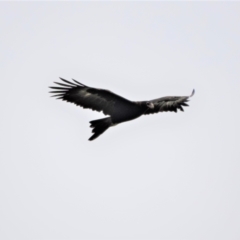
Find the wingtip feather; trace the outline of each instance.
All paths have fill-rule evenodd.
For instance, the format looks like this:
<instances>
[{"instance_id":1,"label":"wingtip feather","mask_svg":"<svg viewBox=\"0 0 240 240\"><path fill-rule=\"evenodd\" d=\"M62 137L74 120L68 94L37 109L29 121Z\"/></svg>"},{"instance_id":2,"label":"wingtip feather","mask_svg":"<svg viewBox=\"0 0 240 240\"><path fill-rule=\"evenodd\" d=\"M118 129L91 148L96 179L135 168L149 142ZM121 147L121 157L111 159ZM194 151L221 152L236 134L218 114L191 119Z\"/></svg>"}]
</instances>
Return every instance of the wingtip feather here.
<instances>
[{"instance_id":1,"label":"wingtip feather","mask_svg":"<svg viewBox=\"0 0 240 240\"><path fill-rule=\"evenodd\" d=\"M195 89L193 89L191 95L188 97L192 97L195 93Z\"/></svg>"},{"instance_id":2,"label":"wingtip feather","mask_svg":"<svg viewBox=\"0 0 240 240\"><path fill-rule=\"evenodd\" d=\"M75 83L79 84L79 85L84 87L85 85L74 79L72 79Z\"/></svg>"},{"instance_id":3,"label":"wingtip feather","mask_svg":"<svg viewBox=\"0 0 240 240\"><path fill-rule=\"evenodd\" d=\"M76 84L69 81L60 77L59 76L60 80L61 80L66 83L71 85L72 86L76 87L77 85Z\"/></svg>"}]
</instances>

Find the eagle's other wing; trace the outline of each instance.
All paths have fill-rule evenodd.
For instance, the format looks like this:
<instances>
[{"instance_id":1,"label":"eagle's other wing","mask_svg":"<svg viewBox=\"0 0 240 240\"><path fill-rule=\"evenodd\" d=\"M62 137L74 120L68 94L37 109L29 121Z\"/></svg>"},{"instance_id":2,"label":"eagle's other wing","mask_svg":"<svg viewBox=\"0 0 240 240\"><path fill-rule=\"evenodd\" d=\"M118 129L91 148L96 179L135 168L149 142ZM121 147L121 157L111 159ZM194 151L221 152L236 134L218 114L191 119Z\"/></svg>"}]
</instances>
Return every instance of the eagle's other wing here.
<instances>
[{"instance_id":1,"label":"eagle's other wing","mask_svg":"<svg viewBox=\"0 0 240 240\"><path fill-rule=\"evenodd\" d=\"M88 108L97 111L102 112L106 115L112 116L116 114L119 109L122 110L129 109L134 103L122 97L117 95L110 91L102 89L98 89L86 86L75 80L72 80L75 82L71 82L64 79L60 78L63 82L60 83L54 82L60 86L49 87L55 90L49 93L55 94L52 96L58 98L56 99L61 99L65 101L74 103L84 108Z\"/></svg>"},{"instance_id":2,"label":"eagle's other wing","mask_svg":"<svg viewBox=\"0 0 240 240\"><path fill-rule=\"evenodd\" d=\"M154 105L154 108L150 109L150 108L143 114L152 114L160 112L168 111L175 112L178 110L184 111L183 108L183 106L190 106L186 103L190 100L188 99L193 96L195 92L194 88L190 96L181 96L183 97L173 96L159 98L151 101Z\"/></svg>"}]
</instances>

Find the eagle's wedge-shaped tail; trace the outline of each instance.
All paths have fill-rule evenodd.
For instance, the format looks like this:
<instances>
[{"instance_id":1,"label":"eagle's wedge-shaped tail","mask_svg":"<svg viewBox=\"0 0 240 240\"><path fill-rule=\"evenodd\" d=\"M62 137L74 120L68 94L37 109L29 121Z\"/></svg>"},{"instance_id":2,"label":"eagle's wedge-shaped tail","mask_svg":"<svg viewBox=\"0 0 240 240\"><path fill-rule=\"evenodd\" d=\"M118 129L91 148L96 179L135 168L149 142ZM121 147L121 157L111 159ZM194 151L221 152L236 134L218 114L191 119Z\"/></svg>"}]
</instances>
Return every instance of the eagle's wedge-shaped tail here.
<instances>
[{"instance_id":1,"label":"eagle's wedge-shaped tail","mask_svg":"<svg viewBox=\"0 0 240 240\"><path fill-rule=\"evenodd\" d=\"M90 121L90 127L93 128L92 132L94 133L89 139L89 141L91 141L95 139L109 128L112 124L111 118L109 117L105 118L96 120Z\"/></svg>"}]
</instances>

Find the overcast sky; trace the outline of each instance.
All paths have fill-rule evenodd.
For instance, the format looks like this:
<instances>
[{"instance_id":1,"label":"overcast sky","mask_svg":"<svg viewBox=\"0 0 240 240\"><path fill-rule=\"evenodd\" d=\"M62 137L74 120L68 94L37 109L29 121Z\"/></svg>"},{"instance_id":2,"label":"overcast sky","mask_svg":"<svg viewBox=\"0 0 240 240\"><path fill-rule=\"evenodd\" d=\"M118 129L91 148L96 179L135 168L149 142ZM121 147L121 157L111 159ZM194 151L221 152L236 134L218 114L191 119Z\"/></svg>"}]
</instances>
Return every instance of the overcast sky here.
<instances>
[{"instance_id":1,"label":"overcast sky","mask_svg":"<svg viewBox=\"0 0 240 240\"><path fill-rule=\"evenodd\" d=\"M5 240L60 239L109 239L214 240L240 240L240 116L239 112L240 92L240 2L206 2L202 3L180 2L101 2L13 3L1 2L0 7L1 130L0 191L0 238ZM183 113L161 113L144 117L112 127L92 143L87 140L91 135L89 121L102 118L104 114L80 108L72 104L50 98L48 87L61 76L67 79L73 78L89 86L108 89L131 100L147 100L172 95L188 96L195 87L196 93Z\"/></svg>"}]
</instances>

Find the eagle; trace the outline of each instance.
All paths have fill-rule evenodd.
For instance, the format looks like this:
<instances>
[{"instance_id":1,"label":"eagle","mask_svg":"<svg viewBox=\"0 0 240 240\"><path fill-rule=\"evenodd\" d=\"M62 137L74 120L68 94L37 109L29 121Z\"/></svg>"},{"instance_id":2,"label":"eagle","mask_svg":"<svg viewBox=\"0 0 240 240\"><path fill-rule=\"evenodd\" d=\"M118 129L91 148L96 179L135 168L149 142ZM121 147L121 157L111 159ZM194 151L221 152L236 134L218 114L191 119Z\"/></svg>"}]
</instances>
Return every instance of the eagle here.
<instances>
[{"instance_id":1,"label":"eagle","mask_svg":"<svg viewBox=\"0 0 240 240\"><path fill-rule=\"evenodd\" d=\"M105 132L108 128L124 122L132 120L144 115L152 114L160 112L177 112L177 110L184 111L183 107L187 107L188 105L189 98L193 96L195 92L194 88L190 96L169 96L156 99L148 101L131 101L108 90L95 88L87 86L73 79L70 81L60 78L61 82L53 82L58 85L49 87L54 90L49 92L54 95L51 96L65 101L70 102L82 107L94 110L102 113L108 117L91 121L90 122L90 127L93 128L92 131L93 135L88 139L91 141L95 139Z\"/></svg>"}]
</instances>

